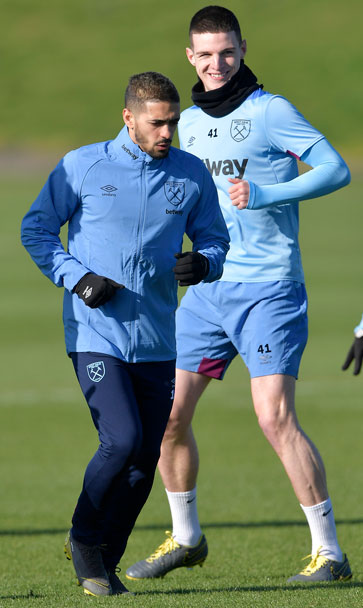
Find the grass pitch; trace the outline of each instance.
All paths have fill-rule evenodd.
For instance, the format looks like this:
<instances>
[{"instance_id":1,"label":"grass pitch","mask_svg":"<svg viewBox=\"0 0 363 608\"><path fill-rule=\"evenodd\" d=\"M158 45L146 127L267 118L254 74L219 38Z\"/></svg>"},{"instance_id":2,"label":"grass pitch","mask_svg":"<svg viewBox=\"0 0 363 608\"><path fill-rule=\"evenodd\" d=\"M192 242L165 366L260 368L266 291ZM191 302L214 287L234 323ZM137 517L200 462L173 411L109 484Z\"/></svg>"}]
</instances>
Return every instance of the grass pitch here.
<instances>
[{"instance_id":1,"label":"grass pitch","mask_svg":"<svg viewBox=\"0 0 363 608\"><path fill-rule=\"evenodd\" d=\"M131 74L148 70L160 71L170 77L179 89L183 108L190 105L190 89L196 80L194 71L186 59L185 48L188 44L189 21L194 13L208 3L203 0L184 0L180 2L140 0L51 0L0 0L1 13L0 30L0 47L2 84L0 92L0 147L25 147L29 150L56 149L64 151L94 141L102 141L113 137L122 121L123 93ZM246 61L267 90L287 96L317 128L328 134L333 144L346 151L354 149L357 154L362 151L361 102L363 94L361 29L363 6L360 0L306 0L300 3L286 0L265 0L261 2L229 0L224 5L236 13L248 45Z\"/></svg>"},{"instance_id":2,"label":"grass pitch","mask_svg":"<svg viewBox=\"0 0 363 608\"><path fill-rule=\"evenodd\" d=\"M42 0L1 0L0 47L3 81L0 97L0 159L11 171L8 178L0 177L1 203L0 245L1 265L1 296L0 489L0 608L73 608L87 605L112 606L224 608L234 606L288 608L362 607L363 562L362 557L363 523L362 427L363 374L357 378L340 369L362 312L362 174L355 174L352 185L337 194L301 204L301 241L310 305L310 338L303 360L297 391L297 408L302 425L320 449L326 465L341 545L348 554L354 574L353 583L308 587L286 586L285 579L305 565L299 559L310 551L309 532L282 467L258 429L250 399L248 374L239 360L232 365L223 383L213 382L200 404L194 421L201 459L198 493L200 516L211 550L204 567L173 572L163 580L128 583L135 598L87 599L77 587L71 566L65 559L61 548L81 485L83 471L98 442L70 363L65 354L61 318L62 293L41 275L19 243L19 221L45 180L46 174L22 176L19 162L9 168L9 149L16 161L20 149L57 157L72 147L113 137L121 124L122 95L130 74L153 69L167 74L180 89L182 108L190 104L190 88L196 78L184 55L190 16L207 3L200 0L186 0L182 3L122 0L56 0L48 4ZM363 81L359 77L362 61L361 27L362 3L357 0L307 0L301 4L280 0L244 3L229 0L226 6L236 12L249 45L246 60L268 90L286 95L348 157L356 157L361 168L361 104ZM166 499L158 475L151 496L138 521L121 564L122 569L153 551L171 526Z\"/></svg>"},{"instance_id":3,"label":"grass pitch","mask_svg":"<svg viewBox=\"0 0 363 608\"><path fill-rule=\"evenodd\" d=\"M28 179L2 179L0 186L6 206L1 229L2 299L0 427L2 431L0 535L2 568L0 574L0 607L74 608L94 601L101 606L128 605L158 607L299 607L361 607L363 568L361 550L363 537L362 480L363 449L360 435L363 421L363 375L354 378L350 372L339 371L353 337L352 328L359 321L362 310L361 285L361 176L354 174L351 186L333 195L301 204L301 241L310 305L310 338L303 360L297 391L297 408L302 425L321 450L326 466L340 542L350 559L354 575L352 583L302 587L286 585L286 579L305 565L299 560L310 551L309 531L282 467L259 430L251 404L248 375L242 362L235 360L223 383L215 381L208 389L199 406L194 423L202 460L197 492L201 520L211 551L203 568L177 570L161 580L127 583L135 598L89 599L77 588L72 568L63 556L62 545L79 491L84 469L98 442L70 362L65 355L61 318L62 292L41 275L19 243L19 221L38 191L45 177ZM170 517L162 485L157 474L154 488L133 532L121 564L123 573L128 565L150 554L164 539L164 531L170 529Z\"/></svg>"}]
</instances>

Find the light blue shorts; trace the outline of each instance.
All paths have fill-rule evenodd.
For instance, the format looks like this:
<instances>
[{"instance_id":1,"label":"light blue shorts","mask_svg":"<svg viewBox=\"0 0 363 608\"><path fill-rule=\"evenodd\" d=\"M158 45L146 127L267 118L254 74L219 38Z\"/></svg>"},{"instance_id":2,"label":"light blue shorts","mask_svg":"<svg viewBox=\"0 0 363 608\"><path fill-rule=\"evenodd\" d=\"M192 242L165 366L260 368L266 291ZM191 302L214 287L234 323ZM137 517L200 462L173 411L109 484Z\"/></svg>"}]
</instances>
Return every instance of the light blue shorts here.
<instances>
[{"instance_id":1,"label":"light blue shorts","mask_svg":"<svg viewBox=\"0 0 363 608\"><path fill-rule=\"evenodd\" d=\"M247 366L251 377L264 376L274 374L285 374L297 377L302 354L306 345L308 332L307 313L307 298L304 284L285 280L284 281L253 283L239 283L219 281L189 287L178 308L176 320L177 332L177 368L200 373L221 380L234 357L239 353Z\"/></svg>"}]
</instances>

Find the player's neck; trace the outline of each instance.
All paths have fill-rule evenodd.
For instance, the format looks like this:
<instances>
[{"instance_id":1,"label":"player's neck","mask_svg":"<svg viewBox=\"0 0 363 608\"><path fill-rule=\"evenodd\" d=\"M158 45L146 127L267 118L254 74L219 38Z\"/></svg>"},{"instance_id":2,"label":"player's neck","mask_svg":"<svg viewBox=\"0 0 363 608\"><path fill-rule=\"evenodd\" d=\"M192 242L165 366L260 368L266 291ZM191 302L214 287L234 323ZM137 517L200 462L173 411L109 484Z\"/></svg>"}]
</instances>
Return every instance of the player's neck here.
<instances>
[{"instance_id":1,"label":"player's neck","mask_svg":"<svg viewBox=\"0 0 363 608\"><path fill-rule=\"evenodd\" d=\"M263 87L257 83L257 78L249 68L245 65L242 59L241 64L237 73L224 85L217 89L205 92L203 84L200 79L192 89L192 99L195 104L208 114L214 117L221 117L230 113L235 109L255 90Z\"/></svg>"}]
</instances>

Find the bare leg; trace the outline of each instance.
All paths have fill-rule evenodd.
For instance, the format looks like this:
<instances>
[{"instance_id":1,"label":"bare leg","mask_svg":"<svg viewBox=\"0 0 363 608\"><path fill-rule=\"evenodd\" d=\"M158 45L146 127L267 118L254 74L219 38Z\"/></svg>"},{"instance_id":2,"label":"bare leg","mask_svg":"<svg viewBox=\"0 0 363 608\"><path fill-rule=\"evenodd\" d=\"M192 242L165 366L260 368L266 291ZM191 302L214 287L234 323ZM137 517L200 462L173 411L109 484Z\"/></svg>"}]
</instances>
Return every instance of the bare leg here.
<instances>
[{"instance_id":1,"label":"bare leg","mask_svg":"<svg viewBox=\"0 0 363 608\"><path fill-rule=\"evenodd\" d=\"M161 454L158 465L164 485L169 492L186 492L195 489L199 465L199 459L197 445L193 433L191 424L197 402L210 381L209 377L197 373L176 369L176 377L175 396L173 406L161 448Z\"/></svg>"},{"instance_id":2,"label":"bare leg","mask_svg":"<svg viewBox=\"0 0 363 608\"><path fill-rule=\"evenodd\" d=\"M163 441L161 455L158 466L167 491L173 522L173 535L165 541L151 557L136 564L127 570L127 576L136 579L163 575L185 563L167 562L166 556L170 554L176 559L175 551L181 551L181 546L195 551L194 555L201 559L190 564L201 563L206 558L208 551L207 543L200 527L196 505L196 496L195 489L198 471L198 450L192 431L191 424L196 404L209 382L209 377L177 369L176 384L176 392L171 415ZM294 402L295 380L292 376L276 375L252 379L251 386L254 404L260 425L269 441L281 460L290 479L298 499L305 509L324 509L328 498L324 467L318 451L299 426L296 416ZM312 553L317 555L311 563L314 567L307 578L318 569L318 577L322 566L334 566L332 561L325 563L325 557L320 557L317 563L318 554L335 561L338 574L335 578L339 578L342 567L345 578L349 578L350 571L348 562L341 563L343 556L336 538L335 524L331 507L326 512L322 511L318 514L323 522L324 531L319 530L317 535L308 517L309 526L312 534ZM327 577L319 580L331 580L329 571ZM184 553L180 553L180 559L186 560ZM171 544L177 542L176 548Z\"/></svg>"},{"instance_id":3,"label":"bare leg","mask_svg":"<svg viewBox=\"0 0 363 608\"><path fill-rule=\"evenodd\" d=\"M287 473L300 504L307 506L315 505L324 501L328 498L325 470L321 457L317 449L301 428L298 422L294 404L295 388L295 377L279 374L275 375L253 378L251 382L252 398L260 426L271 445L279 457Z\"/></svg>"},{"instance_id":4,"label":"bare leg","mask_svg":"<svg viewBox=\"0 0 363 608\"><path fill-rule=\"evenodd\" d=\"M335 523L331 502L328 495L324 465L317 449L301 428L298 422L294 404L295 388L295 378L287 375L272 375L251 379L251 386L254 405L260 426L271 445L279 457L285 469L308 522L311 534L312 548L311 552L313 556L319 555L334 560L339 563L343 560L343 555L337 539ZM299 574L299 580L310 580L315 567L319 569L322 564L314 562L314 558L310 565L313 569L307 576ZM292 577L290 582L298 579ZM323 574L315 573L318 577Z\"/></svg>"}]
</instances>

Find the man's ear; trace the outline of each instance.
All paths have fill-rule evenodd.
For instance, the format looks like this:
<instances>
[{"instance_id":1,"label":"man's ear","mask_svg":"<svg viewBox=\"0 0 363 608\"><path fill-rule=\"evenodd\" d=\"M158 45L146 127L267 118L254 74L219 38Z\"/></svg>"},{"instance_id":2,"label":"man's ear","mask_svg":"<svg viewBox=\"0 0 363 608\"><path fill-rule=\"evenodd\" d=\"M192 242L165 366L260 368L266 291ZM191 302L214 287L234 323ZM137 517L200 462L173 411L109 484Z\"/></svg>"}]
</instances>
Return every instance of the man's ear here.
<instances>
[{"instance_id":1,"label":"man's ear","mask_svg":"<svg viewBox=\"0 0 363 608\"><path fill-rule=\"evenodd\" d=\"M129 129L133 129L134 127L134 114L128 108L124 108L123 111L123 119L125 124Z\"/></svg>"},{"instance_id":2,"label":"man's ear","mask_svg":"<svg viewBox=\"0 0 363 608\"><path fill-rule=\"evenodd\" d=\"M194 54L192 49L187 47L186 50L186 54L189 61L194 67L195 65L195 61Z\"/></svg>"}]
</instances>

